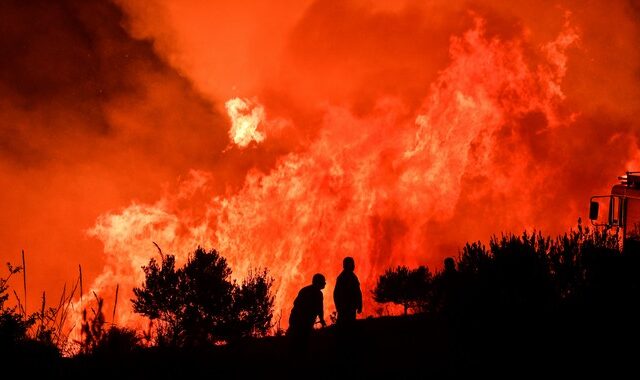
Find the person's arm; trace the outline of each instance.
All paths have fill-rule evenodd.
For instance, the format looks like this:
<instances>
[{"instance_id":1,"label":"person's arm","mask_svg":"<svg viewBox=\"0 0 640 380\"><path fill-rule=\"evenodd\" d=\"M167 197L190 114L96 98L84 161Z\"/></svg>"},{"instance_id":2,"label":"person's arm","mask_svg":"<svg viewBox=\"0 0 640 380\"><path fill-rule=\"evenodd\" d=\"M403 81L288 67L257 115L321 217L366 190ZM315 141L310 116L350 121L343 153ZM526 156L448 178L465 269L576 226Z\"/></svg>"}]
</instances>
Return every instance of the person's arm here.
<instances>
[{"instance_id":1,"label":"person's arm","mask_svg":"<svg viewBox=\"0 0 640 380\"><path fill-rule=\"evenodd\" d=\"M359 281L358 280L357 291L357 313L362 313L362 293L360 287Z\"/></svg>"},{"instance_id":2,"label":"person's arm","mask_svg":"<svg viewBox=\"0 0 640 380\"><path fill-rule=\"evenodd\" d=\"M320 294L319 301L318 305L317 314L321 324L324 327L326 327L326 323L324 319L323 302L323 297L321 292Z\"/></svg>"}]
</instances>

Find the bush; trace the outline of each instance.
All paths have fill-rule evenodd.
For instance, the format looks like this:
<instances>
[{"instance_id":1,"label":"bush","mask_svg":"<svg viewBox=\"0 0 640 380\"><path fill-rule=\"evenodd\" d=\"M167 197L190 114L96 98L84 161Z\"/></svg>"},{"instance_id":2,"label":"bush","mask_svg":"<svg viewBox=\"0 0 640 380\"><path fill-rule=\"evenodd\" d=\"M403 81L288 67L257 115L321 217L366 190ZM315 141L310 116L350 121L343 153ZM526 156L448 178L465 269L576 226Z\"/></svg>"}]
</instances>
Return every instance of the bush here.
<instances>
[{"instance_id":1,"label":"bush","mask_svg":"<svg viewBox=\"0 0 640 380\"><path fill-rule=\"evenodd\" d=\"M374 300L379 303L386 303L390 302L403 306L405 316L410 308L420 310L424 310L428 302L431 285L432 276L428 268L423 265L415 269L410 269L405 266L399 266L394 269L388 269L378 280L376 286L372 292Z\"/></svg>"},{"instance_id":2,"label":"bush","mask_svg":"<svg viewBox=\"0 0 640 380\"><path fill-rule=\"evenodd\" d=\"M10 263L6 263L10 274L5 278L0 278L0 350L4 351L17 344L28 340L28 330L35 322L34 318L25 318L24 315L17 312L17 306L9 307L5 304L9 297L8 290L9 288L8 283L10 278L15 274L21 271L23 267L13 267Z\"/></svg>"},{"instance_id":3,"label":"bush","mask_svg":"<svg viewBox=\"0 0 640 380\"><path fill-rule=\"evenodd\" d=\"M142 287L133 289L136 298L132 300L134 311L159 322L155 328L156 344L176 346L198 346L250 336L260 336L265 334L271 326L273 307L273 299L271 288L273 282L266 270L253 272L239 285L230 278L232 272L225 259L215 250L206 251L199 247L182 268L175 269L175 256L167 255L162 257L162 262L159 266L155 259L151 259L148 266L143 267L145 274L145 282Z\"/></svg>"}]
</instances>

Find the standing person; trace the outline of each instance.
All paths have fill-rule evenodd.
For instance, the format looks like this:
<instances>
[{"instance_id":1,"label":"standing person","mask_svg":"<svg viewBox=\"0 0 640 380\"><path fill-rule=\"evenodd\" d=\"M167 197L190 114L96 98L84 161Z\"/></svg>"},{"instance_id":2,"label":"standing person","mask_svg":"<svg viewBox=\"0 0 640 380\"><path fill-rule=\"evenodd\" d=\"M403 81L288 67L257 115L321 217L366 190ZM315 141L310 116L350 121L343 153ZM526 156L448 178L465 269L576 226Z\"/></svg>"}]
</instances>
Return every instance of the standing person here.
<instances>
[{"instance_id":1,"label":"standing person","mask_svg":"<svg viewBox=\"0 0 640 380\"><path fill-rule=\"evenodd\" d=\"M451 257L444 258L444 269L438 285L438 290L441 294L441 307L445 317L451 322L452 322L459 318L462 312L461 305L460 276L456 269L455 260Z\"/></svg>"},{"instance_id":2,"label":"standing person","mask_svg":"<svg viewBox=\"0 0 640 380\"><path fill-rule=\"evenodd\" d=\"M357 344L360 339L360 335L356 330L356 313L362 313L362 295L359 281L354 272L355 264L353 257L345 257L343 260L343 270L337 278L333 294L335 307L337 311L336 330L336 353L339 366L346 371L341 375L346 376L356 375L353 372L358 365L358 349Z\"/></svg>"},{"instance_id":3,"label":"standing person","mask_svg":"<svg viewBox=\"0 0 640 380\"><path fill-rule=\"evenodd\" d=\"M333 294L335 304L337 312L337 324L348 325L356 320L356 313L360 314L362 311L362 295L359 281L354 272L355 268L355 263L353 257L345 257L343 260L343 270L337 278L335 288Z\"/></svg>"},{"instance_id":4,"label":"standing person","mask_svg":"<svg viewBox=\"0 0 640 380\"><path fill-rule=\"evenodd\" d=\"M323 294L321 290L325 288L326 282L325 278L322 274L318 273L313 276L311 285L306 286L300 290L294 302L289 319L289 327L287 331L288 338L289 336L292 352L297 355L301 355L305 354L308 347L308 340L318 317L322 327L327 326L324 319L323 302Z\"/></svg>"},{"instance_id":5,"label":"standing person","mask_svg":"<svg viewBox=\"0 0 640 380\"><path fill-rule=\"evenodd\" d=\"M451 375L459 375L459 372L471 358L467 358L464 349L465 345L462 339L470 335L470 330L465 330L461 331L467 324L461 323L464 313L461 300L462 292L460 274L456 269L456 265L453 257L446 257L444 260L444 269L434 282L434 305L438 313L443 319L442 324L446 338L443 347L449 370Z\"/></svg>"}]
</instances>

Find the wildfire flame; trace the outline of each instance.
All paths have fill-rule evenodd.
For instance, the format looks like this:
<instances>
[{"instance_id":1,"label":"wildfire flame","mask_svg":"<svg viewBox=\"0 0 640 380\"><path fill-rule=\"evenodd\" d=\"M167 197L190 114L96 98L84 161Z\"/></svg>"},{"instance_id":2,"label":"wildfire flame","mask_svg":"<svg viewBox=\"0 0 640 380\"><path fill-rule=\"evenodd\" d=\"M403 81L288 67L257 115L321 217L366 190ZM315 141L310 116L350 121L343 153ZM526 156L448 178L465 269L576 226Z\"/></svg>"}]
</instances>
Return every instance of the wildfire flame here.
<instances>
[{"instance_id":1,"label":"wildfire flame","mask_svg":"<svg viewBox=\"0 0 640 380\"><path fill-rule=\"evenodd\" d=\"M474 28L450 39L450 64L425 92L423 104L410 120L405 118L406 107L393 97L380 100L371 115L359 116L342 107L326 107L320 133L307 149L282 156L270 172L250 171L239 191L222 196L211 196L216 173L192 171L176 190L153 204L134 204L124 210L103 214L89 233L103 241L107 265L91 286L98 294L108 293L118 283L125 292L141 284L144 275L140 269L156 251L151 242L157 242L165 252L176 254L180 264L197 245L217 248L228 260L237 279L256 267L266 267L275 278L276 308L285 326L290 307L298 289L310 282L313 273L323 272L329 280L324 294L327 313L332 310L333 280L340 271L343 256L353 256L365 297L365 314L372 314L375 307L369 293L378 275L391 265L428 263L437 266L441 257L455 252L443 250L437 237L439 223L450 222L465 202L505 196L507 192L519 192L522 198L510 212L502 214L506 225L525 225L534 205L525 200L535 198L536 185L526 181L526 169L534 159L529 152L516 149L504 150L506 127L515 120L531 117L544 119L544 126L532 132L540 134L571 122L571 118L558 111L563 98L561 85L566 71L566 50L578 40L577 30L568 23L556 39L538 48L542 61L535 65L527 64L521 38L503 40L487 36L483 19L477 17ZM232 122L230 137L240 147L246 147L251 141L262 142L265 136L258 129L264 119L264 107L235 97L225 104ZM127 307L120 307L118 322L132 324L139 320ZM506 153L510 162L509 168L500 168ZM491 175L492 181L481 181Z\"/></svg>"}]
</instances>

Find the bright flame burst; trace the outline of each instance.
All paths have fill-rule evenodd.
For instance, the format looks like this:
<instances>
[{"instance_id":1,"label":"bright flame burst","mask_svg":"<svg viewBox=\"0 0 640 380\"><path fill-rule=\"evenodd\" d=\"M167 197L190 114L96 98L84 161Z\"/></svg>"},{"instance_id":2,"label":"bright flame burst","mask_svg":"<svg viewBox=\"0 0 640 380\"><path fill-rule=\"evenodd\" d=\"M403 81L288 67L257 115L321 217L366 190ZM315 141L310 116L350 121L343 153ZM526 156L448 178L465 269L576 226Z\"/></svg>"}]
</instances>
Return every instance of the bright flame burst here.
<instances>
[{"instance_id":1,"label":"bright flame burst","mask_svg":"<svg viewBox=\"0 0 640 380\"><path fill-rule=\"evenodd\" d=\"M527 150L513 149L506 158L497 136L504 136L504 126L533 114L545 121L546 130L568 122L557 110L563 97L560 85L566 70L566 50L579 36L568 24L557 39L541 47L538 52L544 59L533 68L525 62L522 43L519 39L505 41L485 36L483 20L477 20L475 27L458 37L452 37L450 47L451 62L431 86L419 110L414 111L413 121L403 121L404 106L394 99L381 100L372 116L359 117L342 108L327 108L319 137L304 151L283 156L269 173L250 171L241 190L225 197L210 197L213 174L193 171L189 179L181 183L179 191L151 205L135 204L122 211L103 215L90 233L104 242L107 265L92 287L99 294L109 294L118 282L125 301L131 298L131 289L143 281L142 267L155 252L154 242L183 262L197 245L217 248L228 260L236 277L241 278L253 267L267 267L276 280L276 313L281 313L285 325L295 293L317 272L326 274L325 306L327 314L333 310L332 297L333 284L344 256L353 256L365 296L365 315L374 313L374 305L369 295L377 277L387 266L399 264L439 263L437 239L428 234L430 224L451 219L463 192L463 178L489 174L492 179L470 189L466 197L503 196L508 192L517 192L522 200L505 216L505 225L524 225L534 206L528 200L536 189L525 172L533 158ZM238 146L245 147L252 141L261 142L265 135L257 130L264 117L264 107L236 98L225 103L232 122L230 136ZM118 322L133 325L141 320L126 306L119 307ZM508 168L501 170L499 162L509 160Z\"/></svg>"},{"instance_id":2,"label":"bright flame burst","mask_svg":"<svg viewBox=\"0 0 640 380\"><path fill-rule=\"evenodd\" d=\"M234 98L225 102L225 107L231 120L232 124L229 131L229 135L233 142L240 147L247 147L253 141L260 144L265 138L265 133L258 131L258 127L264 122L265 114L263 106L253 103L246 99Z\"/></svg>"}]
</instances>

